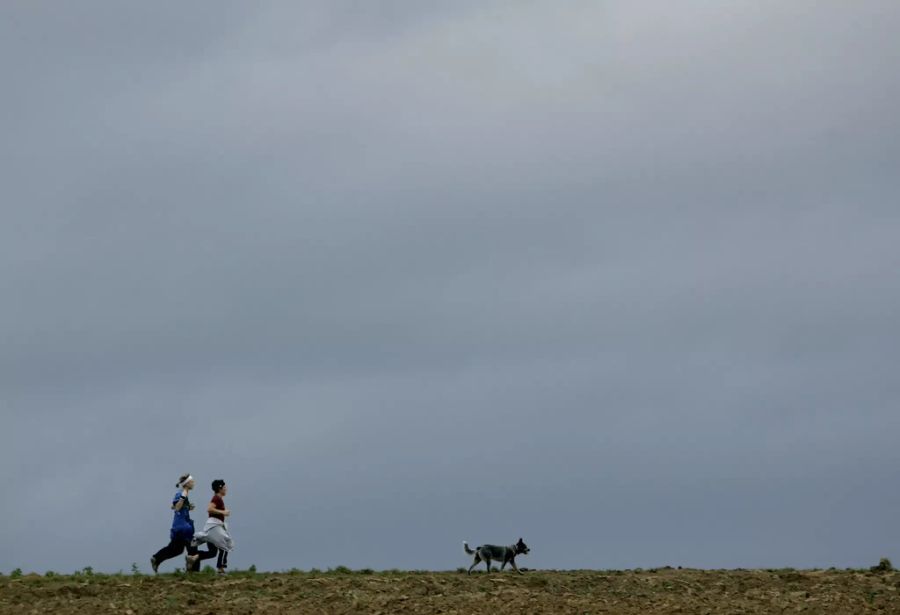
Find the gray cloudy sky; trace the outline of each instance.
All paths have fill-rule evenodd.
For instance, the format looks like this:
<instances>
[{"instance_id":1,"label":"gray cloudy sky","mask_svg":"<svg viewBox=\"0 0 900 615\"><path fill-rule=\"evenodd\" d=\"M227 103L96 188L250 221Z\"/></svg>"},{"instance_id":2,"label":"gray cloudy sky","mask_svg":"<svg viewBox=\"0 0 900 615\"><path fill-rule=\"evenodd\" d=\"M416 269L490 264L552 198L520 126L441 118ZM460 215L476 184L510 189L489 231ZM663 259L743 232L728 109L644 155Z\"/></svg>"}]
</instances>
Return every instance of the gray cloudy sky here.
<instances>
[{"instance_id":1,"label":"gray cloudy sky","mask_svg":"<svg viewBox=\"0 0 900 615\"><path fill-rule=\"evenodd\" d=\"M900 555L900 208L900 4L893 2L764 1L737 2L566 2L4 3L0 9L0 413L0 571L147 568L148 556L167 541L174 481L183 470L198 476L201 504L214 477L229 481L236 567L453 568L468 564L459 543L528 541L533 550L523 565L547 568L861 566Z\"/></svg>"}]
</instances>

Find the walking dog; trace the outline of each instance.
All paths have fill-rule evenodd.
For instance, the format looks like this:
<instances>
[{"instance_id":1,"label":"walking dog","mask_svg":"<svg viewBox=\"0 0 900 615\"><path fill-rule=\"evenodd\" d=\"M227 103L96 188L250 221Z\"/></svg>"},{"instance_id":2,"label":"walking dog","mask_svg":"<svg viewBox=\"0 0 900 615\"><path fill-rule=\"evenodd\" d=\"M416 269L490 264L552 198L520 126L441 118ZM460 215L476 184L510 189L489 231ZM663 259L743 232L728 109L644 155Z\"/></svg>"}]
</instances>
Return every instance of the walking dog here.
<instances>
[{"instance_id":1,"label":"walking dog","mask_svg":"<svg viewBox=\"0 0 900 615\"><path fill-rule=\"evenodd\" d=\"M500 569L502 571L508 562L516 572L522 573L516 565L515 560L516 555L529 553L530 549L520 537L518 542L510 546L484 545L479 546L472 550L468 545L466 541L463 542L465 552L470 555L474 555L474 560L467 572L468 575L476 565L482 561L486 563L487 573L491 573L491 561L502 561Z\"/></svg>"}]
</instances>

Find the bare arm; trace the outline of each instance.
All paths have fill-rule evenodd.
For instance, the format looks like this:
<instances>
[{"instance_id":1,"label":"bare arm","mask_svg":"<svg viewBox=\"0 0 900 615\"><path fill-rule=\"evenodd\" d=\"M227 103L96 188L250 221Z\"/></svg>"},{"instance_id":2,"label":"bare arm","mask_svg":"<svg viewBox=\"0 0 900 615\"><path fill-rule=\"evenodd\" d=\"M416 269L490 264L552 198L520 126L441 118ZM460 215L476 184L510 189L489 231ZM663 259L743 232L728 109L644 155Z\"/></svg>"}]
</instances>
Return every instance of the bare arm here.
<instances>
[{"instance_id":1,"label":"bare arm","mask_svg":"<svg viewBox=\"0 0 900 615\"><path fill-rule=\"evenodd\" d=\"M182 496L176 503L172 505L172 509L175 511L179 511L183 506L186 498L186 492L182 491Z\"/></svg>"},{"instance_id":2,"label":"bare arm","mask_svg":"<svg viewBox=\"0 0 900 615\"><path fill-rule=\"evenodd\" d=\"M207 512L210 514L219 514L227 517L230 515L230 511L227 509L220 509L216 508L214 503L210 502L208 506Z\"/></svg>"}]
</instances>

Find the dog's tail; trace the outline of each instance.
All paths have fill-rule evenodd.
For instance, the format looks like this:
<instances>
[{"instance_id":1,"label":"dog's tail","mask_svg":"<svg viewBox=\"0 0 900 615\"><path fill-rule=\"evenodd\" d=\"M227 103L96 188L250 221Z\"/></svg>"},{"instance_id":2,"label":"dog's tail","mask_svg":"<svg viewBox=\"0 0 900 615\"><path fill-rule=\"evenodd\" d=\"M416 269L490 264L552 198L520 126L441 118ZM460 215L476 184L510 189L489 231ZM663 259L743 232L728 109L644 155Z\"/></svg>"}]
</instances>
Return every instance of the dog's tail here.
<instances>
[{"instance_id":1,"label":"dog's tail","mask_svg":"<svg viewBox=\"0 0 900 615\"><path fill-rule=\"evenodd\" d=\"M467 541L463 541L463 545L464 549L465 552L470 555L475 554L475 551L471 549L470 548L467 543Z\"/></svg>"}]
</instances>

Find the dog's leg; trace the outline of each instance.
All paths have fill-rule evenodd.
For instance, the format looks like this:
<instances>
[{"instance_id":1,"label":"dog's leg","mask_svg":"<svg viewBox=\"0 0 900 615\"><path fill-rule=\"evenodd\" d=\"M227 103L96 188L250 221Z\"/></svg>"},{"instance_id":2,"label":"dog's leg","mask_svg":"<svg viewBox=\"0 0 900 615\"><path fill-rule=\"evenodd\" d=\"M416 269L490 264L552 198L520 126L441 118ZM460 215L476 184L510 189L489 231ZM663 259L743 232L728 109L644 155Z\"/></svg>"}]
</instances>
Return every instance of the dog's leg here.
<instances>
[{"instance_id":1,"label":"dog's leg","mask_svg":"<svg viewBox=\"0 0 900 615\"><path fill-rule=\"evenodd\" d=\"M513 569L520 574L524 574L522 571L517 568L514 558L510 558L510 563Z\"/></svg>"},{"instance_id":2,"label":"dog's leg","mask_svg":"<svg viewBox=\"0 0 900 615\"><path fill-rule=\"evenodd\" d=\"M507 559L506 561L505 559L501 565L500 570L502 572L504 570L507 563Z\"/></svg>"},{"instance_id":3,"label":"dog's leg","mask_svg":"<svg viewBox=\"0 0 900 615\"><path fill-rule=\"evenodd\" d=\"M486 564L487 569L487 573L490 573L491 571L491 559L489 558L485 558L484 560Z\"/></svg>"},{"instance_id":4,"label":"dog's leg","mask_svg":"<svg viewBox=\"0 0 900 615\"><path fill-rule=\"evenodd\" d=\"M480 556L476 553L474 560L472 564L469 568L467 572L467 574L471 574L472 569L478 564L481 560Z\"/></svg>"}]
</instances>

